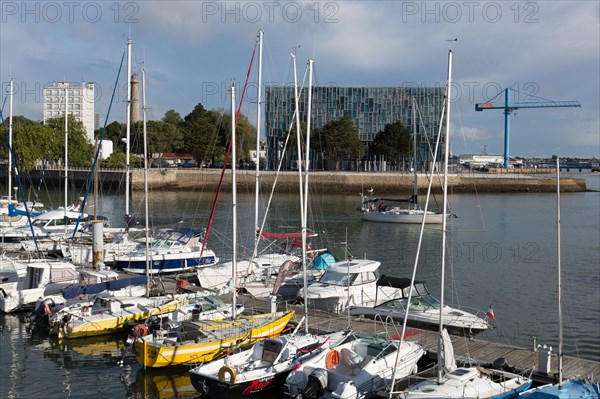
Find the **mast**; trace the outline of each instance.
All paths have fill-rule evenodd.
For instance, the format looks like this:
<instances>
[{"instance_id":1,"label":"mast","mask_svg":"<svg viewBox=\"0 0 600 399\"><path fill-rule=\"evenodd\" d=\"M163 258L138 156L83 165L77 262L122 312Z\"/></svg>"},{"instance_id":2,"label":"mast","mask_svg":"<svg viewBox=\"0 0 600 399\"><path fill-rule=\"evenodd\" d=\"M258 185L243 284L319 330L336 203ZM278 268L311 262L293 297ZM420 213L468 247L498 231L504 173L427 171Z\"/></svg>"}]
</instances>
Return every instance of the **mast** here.
<instances>
[{"instance_id":1,"label":"mast","mask_svg":"<svg viewBox=\"0 0 600 399\"><path fill-rule=\"evenodd\" d=\"M231 86L231 148L232 160L231 164L232 168L232 283L233 287L232 304L232 318L236 318L237 297L236 299L237 291L236 293L237 287L237 201L236 178L236 143L235 136L236 132L235 101L235 86L233 83Z\"/></svg>"},{"instance_id":2,"label":"mast","mask_svg":"<svg viewBox=\"0 0 600 399\"><path fill-rule=\"evenodd\" d=\"M412 100L412 104L413 134L413 209L417 209L418 182L417 177L417 162L416 158L417 154L417 147L416 143L417 139L416 118L416 102L413 96Z\"/></svg>"},{"instance_id":3,"label":"mast","mask_svg":"<svg viewBox=\"0 0 600 399\"><path fill-rule=\"evenodd\" d=\"M305 191L302 216L302 249L303 281L303 285L305 288L303 292L305 296L304 301L304 309L305 315L308 315L308 306L306 298L307 291L306 256L307 217L308 207L308 185L310 140L311 119L312 97L312 70L314 61L309 58L307 71L308 75L307 122L306 129L305 159L304 170L304 191ZM304 320L305 324L304 330L308 333L308 319L306 316Z\"/></svg>"},{"instance_id":4,"label":"mast","mask_svg":"<svg viewBox=\"0 0 600 399\"><path fill-rule=\"evenodd\" d=\"M260 142L261 120L261 114L262 68L262 46L263 34L262 30L259 30L258 35L259 54L258 75L257 104L256 154L255 177L255 216L254 223L255 229L258 229L259 207L260 171ZM253 258L257 257L257 250L259 237L257 233L255 236L255 243L253 253Z\"/></svg>"},{"instance_id":5,"label":"mast","mask_svg":"<svg viewBox=\"0 0 600 399\"><path fill-rule=\"evenodd\" d=\"M64 115L65 119L65 141L64 156L65 164L64 187L64 216L66 221L67 216L68 198L68 88L69 84L65 82L65 111ZM67 226L65 222L65 232L67 232Z\"/></svg>"},{"instance_id":6,"label":"mast","mask_svg":"<svg viewBox=\"0 0 600 399\"><path fill-rule=\"evenodd\" d=\"M125 216L127 220L130 215L129 209L130 183L130 136L131 114L131 50L132 40L130 36L127 41L127 87L126 102L127 106L126 113L126 145L125 176Z\"/></svg>"},{"instance_id":7,"label":"mast","mask_svg":"<svg viewBox=\"0 0 600 399\"><path fill-rule=\"evenodd\" d=\"M150 296L150 260L149 253L150 255L149 232L149 217L148 194L148 168L147 145L147 124L146 101L146 97L145 93L146 89L145 76L145 69L142 69L142 101L143 123L143 134L144 156L144 191L145 213L145 228L146 262L146 276L147 280L146 287L146 295Z\"/></svg>"},{"instance_id":8,"label":"mast","mask_svg":"<svg viewBox=\"0 0 600 399\"><path fill-rule=\"evenodd\" d=\"M559 388L562 388L563 382L562 376L563 372L563 331L562 308L562 294L561 271L561 229L560 220L561 216L560 211L560 168L559 159L557 156L556 163L556 175L557 197L557 258L558 280L558 316L559 338L558 361L558 368Z\"/></svg>"},{"instance_id":9,"label":"mast","mask_svg":"<svg viewBox=\"0 0 600 399\"><path fill-rule=\"evenodd\" d=\"M298 87L297 80L297 76L296 59L295 54L291 54L293 62L294 88L295 113L295 117L297 141L297 158L299 177L299 182L300 204L301 204L300 211L300 215L301 223L305 220L304 209L304 201L303 184L301 150L301 128L300 124L299 103Z\"/></svg>"},{"instance_id":10,"label":"mast","mask_svg":"<svg viewBox=\"0 0 600 399\"><path fill-rule=\"evenodd\" d=\"M13 126L13 96L14 92L13 79L12 76L9 83L9 140L8 144L9 148L8 161L8 200L10 204L12 193L11 195L12 187L12 157L10 153L12 146L12 140L13 134L12 130Z\"/></svg>"},{"instance_id":11,"label":"mast","mask_svg":"<svg viewBox=\"0 0 600 399\"><path fill-rule=\"evenodd\" d=\"M452 57L451 48L448 53L448 72L446 96L445 102L446 102L445 138L444 149L444 168L443 199L442 241L441 264L440 299L439 326L439 331L438 354L442 353L442 345L443 320L444 296L445 274L446 232L447 234L447 197L448 175L449 132L450 126L450 110L451 106L450 102L451 94ZM438 382L442 380L443 367L438 363Z\"/></svg>"}]
</instances>

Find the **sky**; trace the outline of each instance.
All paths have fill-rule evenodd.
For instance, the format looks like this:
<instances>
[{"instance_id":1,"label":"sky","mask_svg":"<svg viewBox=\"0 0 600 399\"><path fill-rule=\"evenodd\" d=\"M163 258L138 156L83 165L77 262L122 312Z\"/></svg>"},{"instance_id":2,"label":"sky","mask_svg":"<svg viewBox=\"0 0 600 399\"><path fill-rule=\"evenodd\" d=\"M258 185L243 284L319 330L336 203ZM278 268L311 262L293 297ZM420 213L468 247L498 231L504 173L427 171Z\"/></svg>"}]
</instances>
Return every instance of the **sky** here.
<instances>
[{"instance_id":1,"label":"sky","mask_svg":"<svg viewBox=\"0 0 600 399\"><path fill-rule=\"evenodd\" d=\"M219 108L229 109L228 88L234 81L239 93L246 78L258 31L264 31L263 83L289 86L293 81L290 53L296 53L299 80L303 79L307 59L314 59L314 85L361 86L440 86L446 84L448 48L453 47L453 77L451 149L454 154L503 154L504 118L502 110L475 111L475 104L487 101L509 87L516 93L512 101L580 101L581 108L518 109L511 117L510 155L529 157L600 157L600 1L183 1L0 1L0 80L4 102L10 77L15 81L14 114L42 120L42 87L56 81L96 83L95 111L102 120L125 122L126 64L121 72L115 98L108 114L111 97L128 38L132 37L132 71L147 70L148 119L159 119L172 108L185 117L200 102L208 109ZM256 123L256 63L250 74L250 86L242 111ZM503 93L496 100L501 104L504 100Z\"/></svg>"}]
</instances>

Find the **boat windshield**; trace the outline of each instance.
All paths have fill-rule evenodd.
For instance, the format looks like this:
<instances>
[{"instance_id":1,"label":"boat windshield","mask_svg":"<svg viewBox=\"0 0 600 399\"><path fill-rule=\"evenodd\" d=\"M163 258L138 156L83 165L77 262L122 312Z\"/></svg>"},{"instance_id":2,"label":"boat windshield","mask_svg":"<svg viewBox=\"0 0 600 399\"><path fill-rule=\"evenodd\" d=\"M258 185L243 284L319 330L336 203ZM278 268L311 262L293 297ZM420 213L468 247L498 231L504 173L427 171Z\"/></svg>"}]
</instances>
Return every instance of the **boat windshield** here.
<instances>
[{"instance_id":1,"label":"boat windshield","mask_svg":"<svg viewBox=\"0 0 600 399\"><path fill-rule=\"evenodd\" d=\"M422 312L434 310L439 310L440 306L440 302L434 297L429 294L415 298L411 302L410 311L415 312ZM397 299L385 303L385 307L397 309L406 309L407 299Z\"/></svg>"},{"instance_id":2,"label":"boat windshield","mask_svg":"<svg viewBox=\"0 0 600 399\"><path fill-rule=\"evenodd\" d=\"M328 285L345 286L352 285L358 274L352 274L336 272L327 269L319 281L319 283L328 284Z\"/></svg>"}]
</instances>

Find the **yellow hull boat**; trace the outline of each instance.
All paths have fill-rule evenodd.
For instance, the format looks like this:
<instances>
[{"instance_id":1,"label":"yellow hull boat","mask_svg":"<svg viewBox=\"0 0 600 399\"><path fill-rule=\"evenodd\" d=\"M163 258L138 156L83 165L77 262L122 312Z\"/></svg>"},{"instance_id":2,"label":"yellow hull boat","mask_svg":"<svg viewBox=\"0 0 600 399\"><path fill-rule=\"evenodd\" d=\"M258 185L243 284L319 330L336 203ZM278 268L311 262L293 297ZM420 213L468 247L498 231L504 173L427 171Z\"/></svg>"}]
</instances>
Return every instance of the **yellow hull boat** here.
<instances>
[{"instance_id":1,"label":"yellow hull boat","mask_svg":"<svg viewBox=\"0 0 600 399\"><path fill-rule=\"evenodd\" d=\"M250 345L260 340L279 335L285 328L294 315L294 311L289 311L239 317L233 320L183 322L178 328L163 333L159 332L136 339L134 346L137 361L145 367L161 367L185 365L195 365L210 361L224 354L229 349Z\"/></svg>"}]
</instances>

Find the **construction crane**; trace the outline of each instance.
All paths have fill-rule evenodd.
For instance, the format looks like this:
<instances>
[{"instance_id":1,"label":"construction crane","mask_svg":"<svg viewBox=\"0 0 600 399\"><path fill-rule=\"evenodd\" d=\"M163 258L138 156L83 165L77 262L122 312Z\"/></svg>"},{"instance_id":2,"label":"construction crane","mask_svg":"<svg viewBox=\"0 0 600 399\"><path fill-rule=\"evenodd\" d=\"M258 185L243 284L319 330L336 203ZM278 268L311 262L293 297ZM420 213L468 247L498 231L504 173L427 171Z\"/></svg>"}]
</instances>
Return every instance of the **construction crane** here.
<instances>
[{"instance_id":1,"label":"construction crane","mask_svg":"<svg viewBox=\"0 0 600 399\"><path fill-rule=\"evenodd\" d=\"M510 99L511 93L511 88L507 88L502 92L498 93L495 97L484 103L478 103L474 106L476 111L480 111L494 109L503 109L505 117L504 138L504 152L503 167L509 167L509 140L510 114L514 111L521 108L539 108L562 107L581 107L581 104L577 101L552 101L539 98L526 93L522 93L516 90L513 91L533 98L537 101L523 102L517 102L511 103ZM495 105L492 103L504 93L505 98L504 105Z\"/></svg>"}]
</instances>

